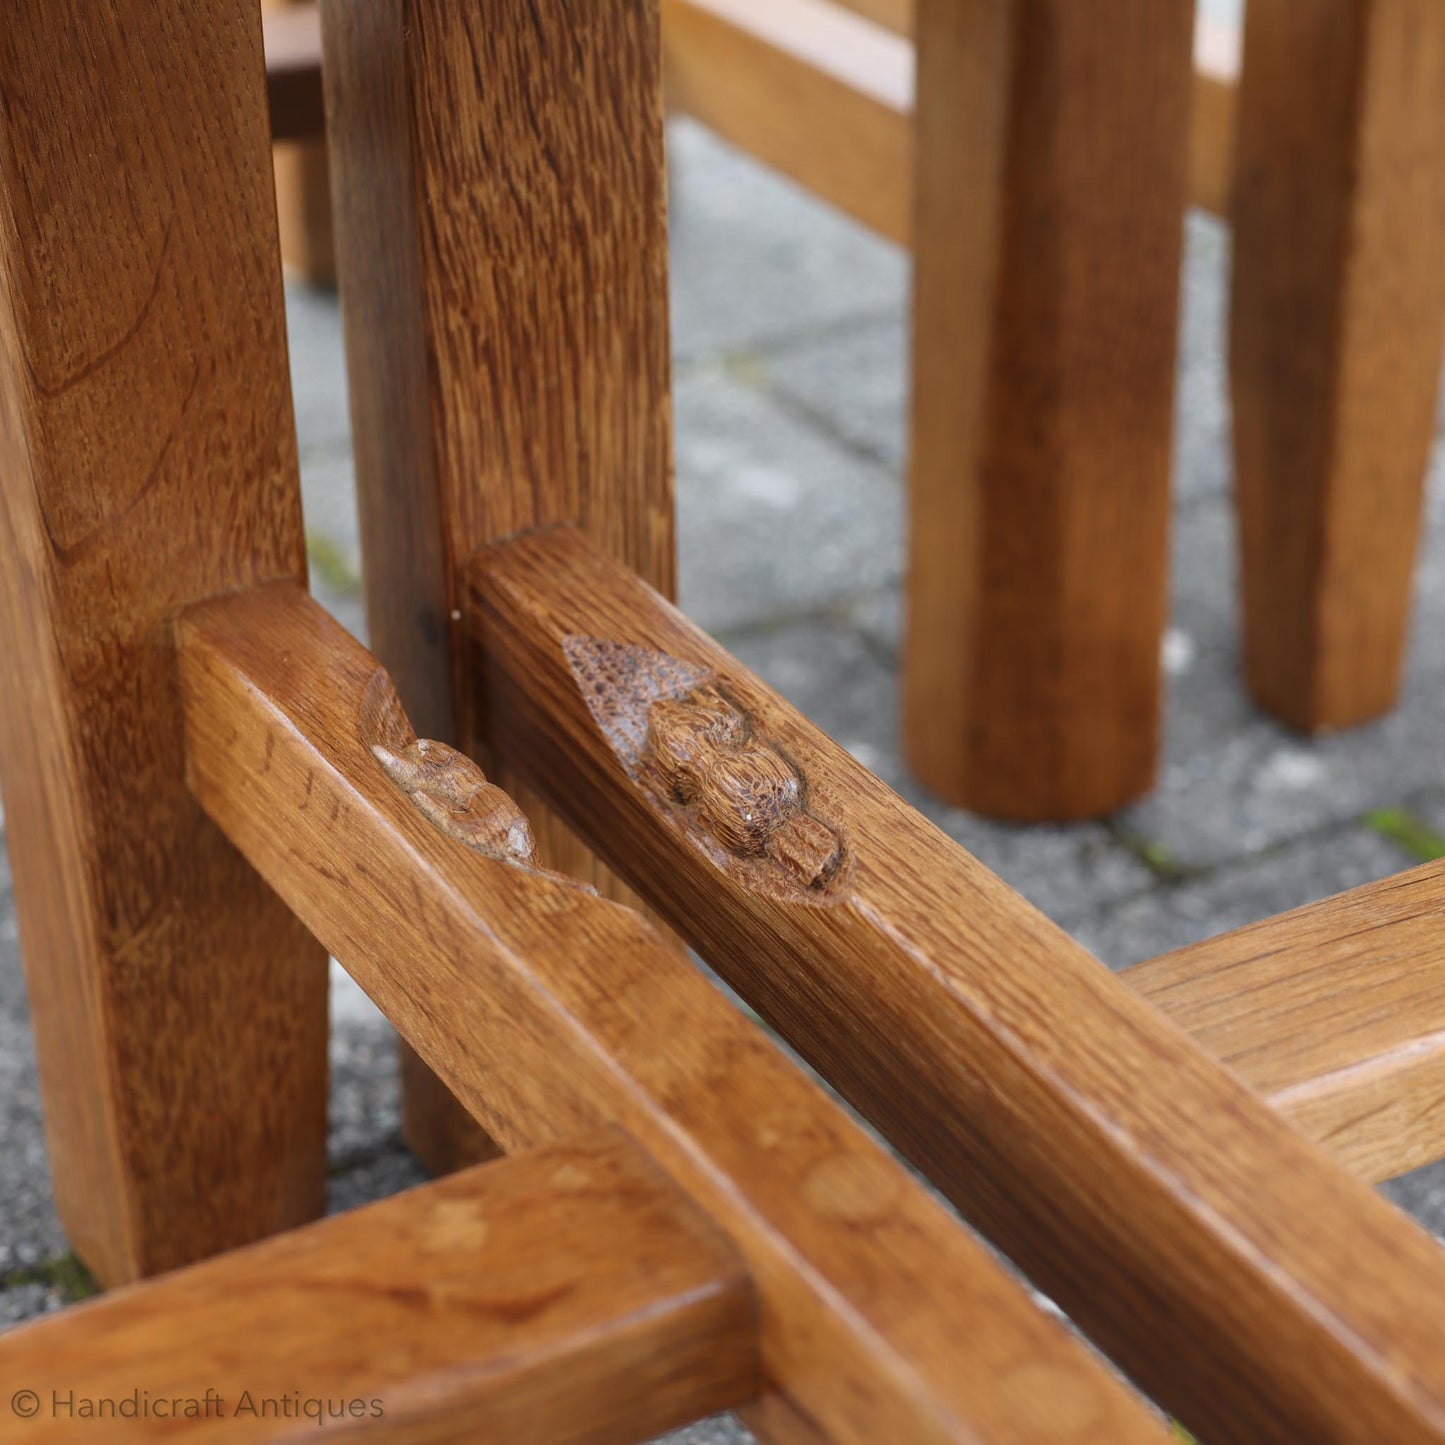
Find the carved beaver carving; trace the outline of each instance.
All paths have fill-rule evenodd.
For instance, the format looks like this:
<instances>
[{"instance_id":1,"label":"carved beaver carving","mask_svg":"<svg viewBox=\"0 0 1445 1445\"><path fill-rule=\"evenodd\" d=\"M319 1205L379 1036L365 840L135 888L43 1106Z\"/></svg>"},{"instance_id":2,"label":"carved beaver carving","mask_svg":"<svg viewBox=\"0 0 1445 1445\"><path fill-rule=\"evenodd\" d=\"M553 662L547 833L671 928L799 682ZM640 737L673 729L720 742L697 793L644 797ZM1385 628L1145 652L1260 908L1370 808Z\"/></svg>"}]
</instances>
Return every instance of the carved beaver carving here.
<instances>
[{"instance_id":1,"label":"carved beaver carving","mask_svg":"<svg viewBox=\"0 0 1445 1445\"><path fill-rule=\"evenodd\" d=\"M767 858L783 868L806 890L821 890L836 876L842 861L842 843L832 829L805 811L803 780L789 760L757 738L746 716L715 686L707 684L676 698L662 698L652 702L640 773L645 784L691 812L699 825L730 853L742 858Z\"/></svg>"}]
</instances>

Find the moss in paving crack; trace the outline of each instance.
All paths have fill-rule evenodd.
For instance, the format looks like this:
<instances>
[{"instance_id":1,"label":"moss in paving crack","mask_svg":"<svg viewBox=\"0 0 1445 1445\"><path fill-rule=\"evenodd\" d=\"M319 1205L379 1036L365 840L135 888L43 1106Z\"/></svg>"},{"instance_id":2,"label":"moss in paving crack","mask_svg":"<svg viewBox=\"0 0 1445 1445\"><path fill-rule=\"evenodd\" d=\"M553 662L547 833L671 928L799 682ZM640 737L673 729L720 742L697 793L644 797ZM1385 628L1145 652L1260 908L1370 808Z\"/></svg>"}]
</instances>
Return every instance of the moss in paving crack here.
<instances>
[{"instance_id":1,"label":"moss in paving crack","mask_svg":"<svg viewBox=\"0 0 1445 1445\"><path fill-rule=\"evenodd\" d=\"M324 535L316 532L307 532L307 549L310 563L323 582L335 592L353 592L359 590L361 580L342 547Z\"/></svg>"},{"instance_id":2,"label":"moss in paving crack","mask_svg":"<svg viewBox=\"0 0 1445 1445\"><path fill-rule=\"evenodd\" d=\"M1445 857L1445 839L1420 818L1405 808L1393 807L1377 810L1367 815L1364 821L1366 827L1388 840L1420 862L1429 862Z\"/></svg>"},{"instance_id":3,"label":"moss in paving crack","mask_svg":"<svg viewBox=\"0 0 1445 1445\"><path fill-rule=\"evenodd\" d=\"M18 1268L0 1276L0 1292L26 1285L41 1285L54 1291L66 1303L74 1303L98 1294L99 1286L81 1261L73 1254L67 1254L35 1265Z\"/></svg>"},{"instance_id":4,"label":"moss in paving crack","mask_svg":"<svg viewBox=\"0 0 1445 1445\"><path fill-rule=\"evenodd\" d=\"M1170 883L1178 883L1192 876L1198 871L1178 861L1163 843L1142 837L1131 832L1126 828L1115 826L1112 831L1117 842L1131 853L1162 881Z\"/></svg>"}]
</instances>

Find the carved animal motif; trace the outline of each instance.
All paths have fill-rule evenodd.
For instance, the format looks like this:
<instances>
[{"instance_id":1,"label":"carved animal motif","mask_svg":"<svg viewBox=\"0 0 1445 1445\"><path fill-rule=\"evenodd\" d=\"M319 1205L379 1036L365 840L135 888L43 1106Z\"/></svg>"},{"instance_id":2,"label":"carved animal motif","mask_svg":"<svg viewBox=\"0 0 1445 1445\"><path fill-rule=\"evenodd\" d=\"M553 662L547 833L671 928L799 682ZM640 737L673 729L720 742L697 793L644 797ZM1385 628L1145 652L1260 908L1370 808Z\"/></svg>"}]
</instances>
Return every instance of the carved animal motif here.
<instances>
[{"instance_id":1,"label":"carved animal motif","mask_svg":"<svg viewBox=\"0 0 1445 1445\"><path fill-rule=\"evenodd\" d=\"M441 831L478 853L535 869L535 844L529 823L508 794L490 782L473 760L451 747L433 740L417 739L397 752L378 742L370 749L390 778Z\"/></svg>"},{"instance_id":2,"label":"carved animal motif","mask_svg":"<svg viewBox=\"0 0 1445 1445\"><path fill-rule=\"evenodd\" d=\"M847 857L841 835L809 810L806 781L793 763L760 735L745 710L732 700L708 671L661 652L575 636L565 643L572 670L605 736L636 783L666 807L691 838L721 866L765 891L806 901L826 901L842 874Z\"/></svg>"}]
</instances>

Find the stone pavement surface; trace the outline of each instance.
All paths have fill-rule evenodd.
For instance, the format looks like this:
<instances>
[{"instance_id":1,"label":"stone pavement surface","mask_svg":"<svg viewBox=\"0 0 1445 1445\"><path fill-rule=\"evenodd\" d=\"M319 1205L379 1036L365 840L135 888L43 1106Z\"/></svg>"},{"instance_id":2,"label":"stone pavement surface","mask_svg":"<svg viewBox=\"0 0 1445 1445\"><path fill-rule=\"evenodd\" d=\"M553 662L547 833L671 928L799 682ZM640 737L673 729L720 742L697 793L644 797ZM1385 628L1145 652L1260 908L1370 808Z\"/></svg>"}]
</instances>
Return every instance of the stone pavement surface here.
<instances>
[{"instance_id":1,"label":"stone pavement surface","mask_svg":"<svg viewBox=\"0 0 1445 1445\"><path fill-rule=\"evenodd\" d=\"M1317 742L1301 741L1254 711L1240 689L1223 349L1228 232L1202 217L1189 221L1180 376L1173 620L1165 650L1171 706L1160 786L1148 800L1107 821L1060 828L1008 828L941 805L909 779L898 756L896 709L903 534L906 259L685 122L673 126L674 321L682 601L686 611L946 830L1115 967L1397 871L1445 849L1445 778L1439 744L1445 682L1445 499L1433 485L1409 677L1400 710L1380 724ZM52 1309L86 1289L52 1208L8 871L0 853L0 1326ZM350 628L363 630L339 316L334 298L293 288L288 321L315 590ZM395 1064L388 1030L359 990L338 972L333 1007L332 1205L339 1210L419 1182L423 1176L400 1144ZM1445 1167L1434 1166L1386 1189L1437 1233L1445 1232ZM735 1423L715 1420L675 1437L692 1445L745 1440Z\"/></svg>"}]
</instances>

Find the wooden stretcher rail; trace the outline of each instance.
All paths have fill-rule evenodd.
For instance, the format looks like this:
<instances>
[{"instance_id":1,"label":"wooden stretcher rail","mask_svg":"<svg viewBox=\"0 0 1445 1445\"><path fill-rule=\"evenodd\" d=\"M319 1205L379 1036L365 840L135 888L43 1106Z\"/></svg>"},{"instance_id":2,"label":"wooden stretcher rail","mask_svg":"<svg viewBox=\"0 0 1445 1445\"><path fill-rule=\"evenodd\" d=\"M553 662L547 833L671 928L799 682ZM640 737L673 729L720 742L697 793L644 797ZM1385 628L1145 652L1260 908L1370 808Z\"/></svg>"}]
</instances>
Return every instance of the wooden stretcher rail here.
<instances>
[{"instance_id":1,"label":"wooden stretcher rail","mask_svg":"<svg viewBox=\"0 0 1445 1445\"><path fill-rule=\"evenodd\" d=\"M867 1442L1162 1442L1159 1423L942 1208L638 915L530 862L525 826L508 800L458 754L414 739L384 670L296 585L288 584L216 599L184 613L178 629L189 782L204 810L377 1003L495 1139L513 1149L619 1122L723 1228L746 1260L760 1295L765 1392L748 1419L766 1440Z\"/></svg>"},{"instance_id":2,"label":"wooden stretcher rail","mask_svg":"<svg viewBox=\"0 0 1445 1445\"><path fill-rule=\"evenodd\" d=\"M884 0L663 0L663 41L671 104L891 240L907 246L912 228L913 139L912 6ZM1211 55L1195 72L1191 142L1191 195L1195 205L1226 217L1232 178L1236 90L1232 75Z\"/></svg>"},{"instance_id":3,"label":"wooden stretcher rail","mask_svg":"<svg viewBox=\"0 0 1445 1445\"><path fill-rule=\"evenodd\" d=\"M1151 960L1123 972L1124 979L1260 1092L1301 1131L1327 1146L1367 1180L1386 1179L1445 1156L1445 864L1430 864Z\"/></svg>"},{"instance_id":4,"label":"wooden stretcher rail","mask_svg":"<svg viewBox=\"0 0 1445 1445\"><path fill-rule=\"evenodd\" d=\"M473 559L465 612L483 655L493 741L752 1004L1163 1403L1204 1437L1247 1442L1445 1439L1445 1259L1431 1239L1305 1140L1226 1070L637 580L566 528L486 548Z\"/></svg>"},{"instance_id":5,"label":"wooden stretcher rail","mask_svg":"<svg viewBox=\"0 0 1445 1445\"><path fill-rule=\"evenodd\" d=\"M4 1439L25 1445L96 1438L117 1445L156 1440L240 1442L286 1440L611 1442L622 1445L750 1400L759 1384L756 1299L746 1269L720 1232L621 1131L606 1132L499 1161L76 1307L0 1336L0 1373L8 1384Z\"/></svg>"}]
</instances>

